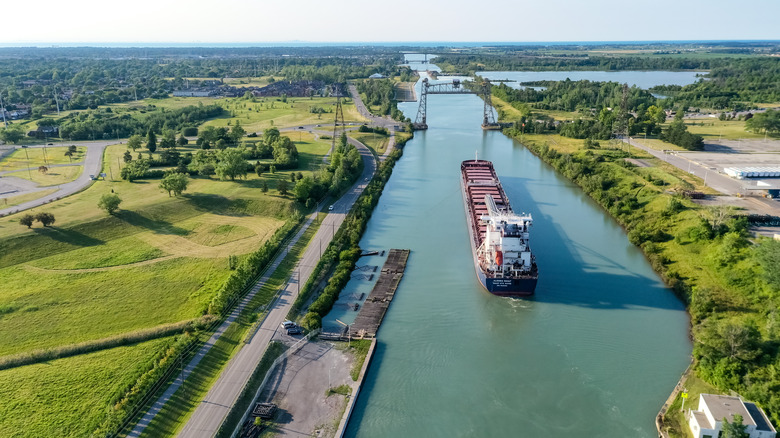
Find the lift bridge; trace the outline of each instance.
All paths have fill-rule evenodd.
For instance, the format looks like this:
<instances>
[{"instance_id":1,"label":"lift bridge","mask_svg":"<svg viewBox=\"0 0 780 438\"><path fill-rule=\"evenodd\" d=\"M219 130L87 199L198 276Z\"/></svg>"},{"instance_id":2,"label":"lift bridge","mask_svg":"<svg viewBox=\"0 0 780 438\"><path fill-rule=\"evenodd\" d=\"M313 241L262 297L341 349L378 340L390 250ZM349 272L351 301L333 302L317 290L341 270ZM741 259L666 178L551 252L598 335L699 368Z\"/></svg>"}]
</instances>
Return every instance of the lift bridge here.
<instances>
[{"instance_id":1,"label":"lift bridge","mask_svg":"<svg viewBox=\"0 0 780 438\"><path fill-rule=\"evenodd\" d=\"M422 82L420 100L417 115L412 127L416 130L423 130L428 129L427 120L427 96L430 94L475 94L481 96L484 102L482 128L486 130L500 129L500 125L495 118L491 95L492 82L514 82L509 80L495 80L481 79L478 81L468 81L462 82L458 79L448 82L431 84L426 77Z\"/></svg>"}]
</instances>

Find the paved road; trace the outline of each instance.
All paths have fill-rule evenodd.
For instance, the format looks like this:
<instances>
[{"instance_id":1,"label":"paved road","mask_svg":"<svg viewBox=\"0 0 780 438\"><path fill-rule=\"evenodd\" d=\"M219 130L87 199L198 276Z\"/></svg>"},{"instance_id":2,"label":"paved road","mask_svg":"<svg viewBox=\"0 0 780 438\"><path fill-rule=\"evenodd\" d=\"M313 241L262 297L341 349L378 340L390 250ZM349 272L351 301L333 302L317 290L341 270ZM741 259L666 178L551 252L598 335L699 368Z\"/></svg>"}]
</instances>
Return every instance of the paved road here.
<instances>
[{"instance_id":1,"label":"paved road","mask_svg":"<svg viewBox=\"0 0 780 438\"><path fill-rule=\"evenodd\" d=\"M299 291L299 287L307 281L318 261L322 251L327 247L350 209L366 186L366 180L371 178L376 169L376 164L369 149L360 143L352 141L359 149L364 162L364 170L357 183L352 186L348 192L333 204L333 209L326 217L295 268L292 276L270 309L260 327L242 348L232 358L206 396L200 403L179 435L183 437L213 437L259 363L269 343L280 324L286 317ZM128 436L135 437L140 436L146 427L205 355L224 331L233 321L273 272L281 261L283 254L279 254L273 266L236 308L192 361L186 366L184 374L161 396ZM316 215L312 215L290 245L297 241Z\"/></svg>"},{"instance_id":2,"label":"paved road","mask_svg":"<svg viewBox=\"0 0 780 438\"><path fill-rule=\"evenodd\" d=\"M0 216L4 216L8 214L17 212L36 207L60 198L71 195L80 191L91 185L92 181L89 176L96 175L100 172L102 165L102 159L104 150L108 145L117 144L116 140L108 141L80 142L70 142L66 144L86 147L87 151L84 161L84 168L81 175L75 180L71 182L59 185L57 191L46 196L11 207L0 210ZM28 193L36 191L45 190L52 187L40 187L35 190L24 192ZM45 146L38 145L28 147L32 148L41 148ZM24 194L20 192L13 195Z\"/></svg>"}]
</instances>

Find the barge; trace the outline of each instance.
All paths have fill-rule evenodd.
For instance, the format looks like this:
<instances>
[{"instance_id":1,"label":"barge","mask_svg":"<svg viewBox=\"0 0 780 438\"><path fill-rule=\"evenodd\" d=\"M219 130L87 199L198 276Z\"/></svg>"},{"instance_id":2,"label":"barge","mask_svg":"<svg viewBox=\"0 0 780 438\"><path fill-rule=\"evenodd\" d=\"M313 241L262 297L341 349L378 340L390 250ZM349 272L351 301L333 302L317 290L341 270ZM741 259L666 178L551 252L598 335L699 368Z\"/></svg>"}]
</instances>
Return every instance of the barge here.
<instances>
[{"instance_id":1,"label":"barge","mask_svg":"<svg viewBox=\"0 0 780 438\"><path fill-rule=\"evenodd\" d=\"M517 215L512 209L491 162L479 159L463 161L461 165L461 182L471 246L477 278L485 289L494 295L505 296L533 296L538 279L538 270L535 258L530 249L529 232L533 220L530 214Z\"/></svg>"}]
</instances>

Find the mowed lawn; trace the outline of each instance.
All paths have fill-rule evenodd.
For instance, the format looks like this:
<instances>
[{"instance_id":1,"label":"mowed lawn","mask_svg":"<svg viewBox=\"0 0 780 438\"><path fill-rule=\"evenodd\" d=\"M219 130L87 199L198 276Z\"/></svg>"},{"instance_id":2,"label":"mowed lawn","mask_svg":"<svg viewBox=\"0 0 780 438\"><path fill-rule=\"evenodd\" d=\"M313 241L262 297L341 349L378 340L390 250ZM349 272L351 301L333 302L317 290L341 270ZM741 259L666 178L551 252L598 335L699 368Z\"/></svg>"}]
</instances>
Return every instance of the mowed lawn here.
<instances>
[{"instance_id":1,"label":"mowed lawn","mask_svg":"<svg viewBox=\"0 0 780 438\"><path fill-rule=\"evenodd\" d=\"M88 437L103 420L111 403L134 383L140 374L147 370L165 347L170 344L173 338L169 337L48 362L9 369L0 371L0 437Z\"/></svg>"},{"instance_id":2,"label":"mowed lawn","mask_svg":"<svg viewBox=\"0 0 780 438\"><path fill-rule=\"evenodd\" d=\"M77 163L83 161L86 150L86 147L77 147L77 151L70 158L64 155L68 147L53 146L44 148L37 147L25 148L20 148L16 150L0 160L0 172L19 170L30 168L36 169L40 166L48 166L54 164L64 164Z\"/></svg>"}]
</instances>

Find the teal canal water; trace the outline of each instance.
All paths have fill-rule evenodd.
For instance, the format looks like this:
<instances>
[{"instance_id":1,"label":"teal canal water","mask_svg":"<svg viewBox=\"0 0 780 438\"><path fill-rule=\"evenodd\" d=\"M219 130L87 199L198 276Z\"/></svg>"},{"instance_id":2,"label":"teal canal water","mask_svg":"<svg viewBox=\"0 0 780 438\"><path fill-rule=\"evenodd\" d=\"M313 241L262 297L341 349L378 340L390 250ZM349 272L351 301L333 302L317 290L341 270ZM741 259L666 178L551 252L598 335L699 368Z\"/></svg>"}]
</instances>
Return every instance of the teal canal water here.
<instances>
[{"instance_id":1,"label":"teal canal water","mask_svg":"<svg viewBox=\"0 0 780 438\"><path fill-rule=\"evenodd\" d=\"M429 96L428 132L418 132L399 161L361 242L362 249L411 248L408 268L379 333L377 349L347 431L349 437L425 437L482 436L563 437L655 437L654 418L688 362L691 348L687 338L688 320L682 305L657 277L639 250L629 243L624 231L595 202L516 142L497 132L484 132L480 129L482 102L477 96L435 96ZM475 277L459 183L459 162L473 158L476 150L483 159L492 160L515 211L533 213L532 245L541 273L535 298L522 300L494 297L483 290ZM361 293L370 291L371 283L357 272L326 322L326 328L336 328L335 318L350 324L356 313L347 308ZM361 258L359 265L381 265L384 260L377 256ZM416 104L402 104L405 113L414 118Z\"/></svg>"}]
</instances>

